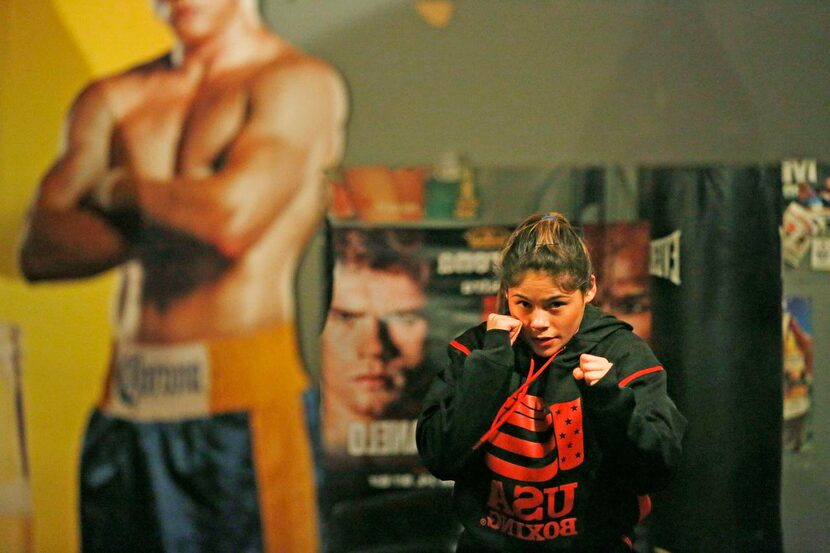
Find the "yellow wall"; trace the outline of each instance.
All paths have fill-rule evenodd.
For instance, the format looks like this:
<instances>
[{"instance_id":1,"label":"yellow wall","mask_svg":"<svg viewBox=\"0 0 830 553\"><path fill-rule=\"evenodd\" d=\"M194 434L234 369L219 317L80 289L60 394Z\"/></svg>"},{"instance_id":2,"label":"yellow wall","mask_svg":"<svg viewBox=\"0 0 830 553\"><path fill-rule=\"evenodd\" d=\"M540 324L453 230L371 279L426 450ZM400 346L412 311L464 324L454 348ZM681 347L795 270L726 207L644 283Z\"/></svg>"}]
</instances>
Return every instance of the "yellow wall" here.
<instances>
[{"instance_id":1,"label":"yellow wall","mask_svg":"<svg viewBox=\"0 0 830 553\"><path fill-rule=\"evenodd\" d=\"M3 0L0 4L0 186L0 320L18 323L23 331L24 399L34 507L34 550L40 553L65 553L77 550L77 471L79 447L86 418L101 385L107 353L109 306L113 275L72 283L28 285L17 276L14 251L24 214L39 179L53 159L58 147L64 115L75 94L91 79L121 69L169 48L171 38L164 27L153 19L148 0Z\"/></svg>"}]
</instances>

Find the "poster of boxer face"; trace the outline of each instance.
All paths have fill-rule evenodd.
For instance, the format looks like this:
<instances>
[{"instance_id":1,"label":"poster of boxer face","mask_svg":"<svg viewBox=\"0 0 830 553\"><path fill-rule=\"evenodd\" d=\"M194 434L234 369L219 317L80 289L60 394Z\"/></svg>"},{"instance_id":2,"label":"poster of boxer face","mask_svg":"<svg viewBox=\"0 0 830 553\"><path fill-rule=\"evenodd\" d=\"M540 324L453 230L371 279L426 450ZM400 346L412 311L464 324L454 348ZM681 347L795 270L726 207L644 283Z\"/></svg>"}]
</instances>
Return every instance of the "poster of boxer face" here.
<instances>
[{"instance_id":1,"label":"poster of boxer face","mask_svg":"<svg viewBox=\"0 0 830 553\"><path fill-rule=\"evenodd\" d=\"M583 234L594 264L598 289L594 304L633 326L633 331L647 342L651 343L652 327L649 264L649 239L650 227L647 221L634 221L583 225Z\"/></svg>"},{"instance_id":2,"label":"poster of boxer face","mask_svg":"<svg viewBox=\"0 0 830 553\"><path fill-rule=\"evenodd\" d=\"M382 432L371 421L408 420L418 416L421 398L433 375L430 368L442 363L448 339L481 321L493 304L498 286L493 271L499 248L510 229L494 227L442 229L362 227L358 228L336 228L333 232L335 258L332 300L322 339L323 347L321 385L322 390L323 444L328 457L341 460L345 467L361 457L396 457L414 454L414 437L402 423L395 433L387 424Z\"/></svg>"},{"instance_id":3,"label":"poster of boxer face","mask_svg":"<svg viewBox=\"0 0 830 553\"><path fill-rule=\"evenodd\" d=\"M320 400L322 466L321 507L325 548L331 551L344 551L361 543L377 545L388 539L389 527L395 528L397 544L430 536L442 543L450 543L457 532L451 513L450 483L437 480L420 463L415 442L415 428L422 400L435 373L445 363L447 342L454 336L479 323L494 307L498 283L493 272L499 249L511 229L499 227L478 227L441 229L366 225L333 229L332 240L335 255L331 304L322 337ZM404 518L411 523L405 527L394 522Z\"/></svg>"}]
</instances>

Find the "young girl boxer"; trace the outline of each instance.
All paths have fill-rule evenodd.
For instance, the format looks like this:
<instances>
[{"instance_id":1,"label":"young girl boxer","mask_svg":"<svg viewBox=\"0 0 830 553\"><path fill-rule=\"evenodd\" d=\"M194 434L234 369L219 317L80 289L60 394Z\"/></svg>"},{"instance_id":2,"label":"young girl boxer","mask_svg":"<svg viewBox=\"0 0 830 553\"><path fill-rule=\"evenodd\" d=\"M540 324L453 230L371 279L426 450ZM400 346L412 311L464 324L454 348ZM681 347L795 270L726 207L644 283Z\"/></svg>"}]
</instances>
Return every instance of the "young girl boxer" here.
<instances>
[{"instance_id":1,"label":"young girl boxer","mask_svg":"<svg viewBox=\"0 0 830 553\"><path fill-rule=\"evenodd\" d=\"M418 450L427 468L438 478L454 481L454 503L463 527L457 553L552 552L616 553L632 550L633 526L650 512L649 494L667 483L679 461L685 420L666 393L666 372L647 345L631 331L631 326L590 305L597 287L587 247L565 217L554 213L528 217L511 235L501 255L500 312L449 342L449 363L437 375L426 398L417 429Z\"/></svg>"}]
</instances>

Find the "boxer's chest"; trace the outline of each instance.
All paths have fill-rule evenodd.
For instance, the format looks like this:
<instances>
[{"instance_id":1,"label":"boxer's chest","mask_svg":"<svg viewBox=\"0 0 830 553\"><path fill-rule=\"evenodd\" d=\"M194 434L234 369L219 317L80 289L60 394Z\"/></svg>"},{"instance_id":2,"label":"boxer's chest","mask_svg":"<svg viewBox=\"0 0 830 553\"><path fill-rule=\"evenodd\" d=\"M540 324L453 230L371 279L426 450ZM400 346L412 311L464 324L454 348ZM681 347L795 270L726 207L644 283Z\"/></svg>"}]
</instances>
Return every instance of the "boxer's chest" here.
<instances>
[{"instance_id":1,"label":"boxer's chest","mask_svg":"<svg viewBox=\"0 0 830 553\"><path fill-rule=\"evenodd\" d=\"M113 150L117 163L126 163L140 174L149 178L166 179L176 175L201 177L217 169L224 161L230 146L241 130L250 112L248 80L240 76L226 78L209 83L193 83L172 79L163 79L148 87L143 95L135 98L119 117L119 123L114 139Z\"/></svg>"}]
</instances>

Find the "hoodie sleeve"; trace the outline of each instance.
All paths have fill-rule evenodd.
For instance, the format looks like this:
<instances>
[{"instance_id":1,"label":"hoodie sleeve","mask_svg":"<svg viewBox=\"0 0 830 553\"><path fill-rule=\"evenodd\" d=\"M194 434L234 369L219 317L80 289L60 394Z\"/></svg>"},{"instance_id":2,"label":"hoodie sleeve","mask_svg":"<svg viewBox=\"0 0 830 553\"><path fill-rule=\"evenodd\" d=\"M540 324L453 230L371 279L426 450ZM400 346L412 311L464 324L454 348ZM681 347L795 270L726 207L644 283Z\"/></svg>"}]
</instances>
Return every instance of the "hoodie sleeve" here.
<instances>
[{"instance_id":1,"label":"hoodie sleeve","mask_svg":"<svg viewBox=\"0 0 830 553\"><path fill-rule=\"evenodd\" d=\"M610 457L610 462L623 479L630 484L636 493L645 494L665 487L679 464L686 421L667 394L667 377L666 372L649 348L640 338L627 331L620 331L611 336L590 353L605 357L614 364L611 371L592 387L582 384L586 412L596 429L605 455Z\"/></svg>"},{"instance_id":2,"label":"hoodie sleeve","mask_svg":"<svg viewBox=\"0 0 830 553\"><path fill-rule=\"evenodd\" d=\"M483 343L479 346L471 345L467 332L448 346L449 364L435 377L427 394L418 420L416 436L418 450L424 464L436 477L446 480L456 479L458 474L473 456L480 455L473 447L487 430L511 391L509 387L514 365L514 355L507 330L492 330L484 333Z\"/></svg>"}]
</instances>

